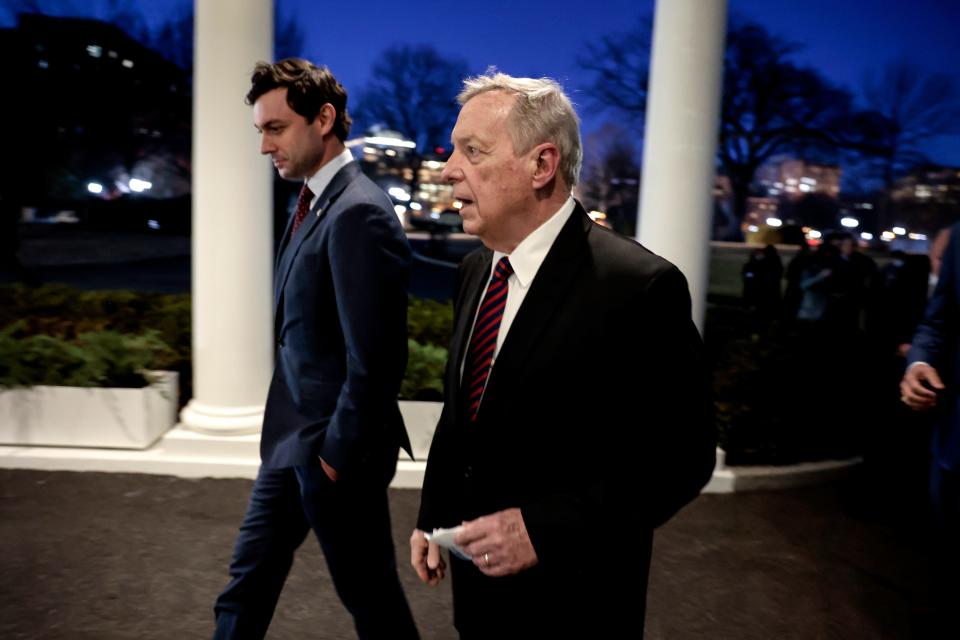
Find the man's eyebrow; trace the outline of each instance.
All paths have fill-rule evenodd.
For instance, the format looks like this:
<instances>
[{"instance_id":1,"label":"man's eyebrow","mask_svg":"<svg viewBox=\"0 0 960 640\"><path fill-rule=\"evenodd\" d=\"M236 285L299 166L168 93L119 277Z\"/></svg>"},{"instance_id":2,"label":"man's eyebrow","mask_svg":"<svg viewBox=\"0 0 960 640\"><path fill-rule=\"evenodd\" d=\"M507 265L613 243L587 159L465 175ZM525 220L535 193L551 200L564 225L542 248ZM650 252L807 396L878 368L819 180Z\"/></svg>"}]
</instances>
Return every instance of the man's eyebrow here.
<instances>
[{"instance_id":1,"label":"man's eyebrow","mask_svg":"<svg viewBox=\"0 0 960 640\"><path fill-rule=\"evenodd\" d=\"M451 143L455 145L460 144L460 145L469 144L483 144L483 140L474 133L457 136L451 135Z\"/></svg>"},{"instance_id":2,"label":"man's eyebrow","mask_svg":"<svg viewBox=\"0 0 960 640\"><path fill-rule=\"evenodd\" d=\"M282 124L282 121L277 119L271 119L261 125L254 124L254 126L258 131L262 131L264 129Z\"/></svg>"}]
</instances>

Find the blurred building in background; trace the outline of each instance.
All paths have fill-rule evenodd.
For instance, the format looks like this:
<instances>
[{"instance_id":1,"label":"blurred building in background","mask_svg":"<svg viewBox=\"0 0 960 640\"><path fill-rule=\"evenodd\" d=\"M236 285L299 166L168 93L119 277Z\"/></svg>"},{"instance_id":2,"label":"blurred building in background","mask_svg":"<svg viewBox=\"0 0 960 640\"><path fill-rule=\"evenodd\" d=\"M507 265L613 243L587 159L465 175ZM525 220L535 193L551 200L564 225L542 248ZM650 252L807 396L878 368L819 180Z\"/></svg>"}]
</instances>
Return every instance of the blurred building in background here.
<instances>
[{"instance_id":1,"label":"blurred building in background","mask_svg":"<svg viewBox=\"0 0 960 640\"><path fill-rule=\"evenodd\" d=\"M17 28L0 30L0 51L14 78L0 108L14 150L0 179L0 196L38 219L61 210L74 210L80 218L111 224L142 226L158 212L144 211L143 200L177 202L181 224L189 225L191 95L189 74L111 24L95 20L22 14ZM138 200L137 215L126 204Z\"/></svg>"},{"instance_id":2,"label":"blurred building in background","mask_svg":"<svg viewBox=\"0 0 960 640\"><path fill-rule=\"evenodd\" d=\"M462 221L458 212L460 204L454 199L452 186L441 177L449 153L445 148L438 148L426 153L418 152L415 142L399 132L379 127L369 128L362 136L348 140L346 144L366 174L389 195L401 220L407 228L421 228L433 231L462 231Z\"/></svg>"}]
</instances>

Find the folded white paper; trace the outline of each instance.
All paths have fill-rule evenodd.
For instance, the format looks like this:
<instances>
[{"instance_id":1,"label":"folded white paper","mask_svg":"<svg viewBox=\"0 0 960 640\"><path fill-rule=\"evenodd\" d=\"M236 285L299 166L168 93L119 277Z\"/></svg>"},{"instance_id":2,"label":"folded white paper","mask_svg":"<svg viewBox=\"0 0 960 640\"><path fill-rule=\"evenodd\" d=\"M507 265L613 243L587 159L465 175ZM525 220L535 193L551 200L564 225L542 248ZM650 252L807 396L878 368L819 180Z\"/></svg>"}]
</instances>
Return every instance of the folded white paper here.
<instances>
[{"instance_id":1,"label":"folded white paper","mask_svg":"<svg viewBox=\"0 0 960 640\"><path fill-rule=\"evenodd\" d=\"M451 528L442 528L434 529L432 533L424 533L427 540L447 549L452 553L465 560L473 559L460 547L454 542L454 538L462 531L463 526L458 526Z\"/></svg>"}]
</instances>

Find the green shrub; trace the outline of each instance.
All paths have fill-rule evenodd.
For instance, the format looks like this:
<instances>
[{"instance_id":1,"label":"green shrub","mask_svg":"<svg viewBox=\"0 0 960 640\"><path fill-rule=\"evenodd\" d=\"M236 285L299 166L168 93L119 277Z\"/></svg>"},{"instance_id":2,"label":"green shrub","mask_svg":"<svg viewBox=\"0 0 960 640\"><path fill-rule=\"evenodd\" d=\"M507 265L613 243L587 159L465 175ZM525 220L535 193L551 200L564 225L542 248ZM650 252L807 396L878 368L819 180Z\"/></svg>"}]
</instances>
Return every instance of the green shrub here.
<instances>
[{"instance_id":1,"label":"green shrub","mask_svg":"<svg viewBox=\"0 0 960 640\"><path fill-rule=\"evenodd\" d=\"M421 344L415 340L408 338L408 363L405 376L401 385L400 398L414 400L442 400L443 388L443 381L448 355L446 348L429 344Z\"/></svg>"},{"instance_id":2,"label":"green shrub","mask_svg":"<svg viewBox=\"0 0 960 640\"><path fill-rule=\"evenodd\" d=\"M411 298L408 307L408 337L422 344L430 344L446 348L449 344L451 339L453 327L453 308L450 301L441 302L425 299Z\"/></svg>"},{"instance_id":3,"label":"green shrub","mask_svg":"<svg viewBox=\"0 0 960 640\"><path fill-rule=\"evenodd\" d=\"M147 385L151 380L147 371L164 368L164 363L169 362L173 352L159 337L159 332L149 331L140 335L119 333L111 331L81 333L76 339L75 344L89 354L96 368L95 373L96 386L111 387L139 387Z\"/></svg>"},{"instance_id":4,"label":"green shrub","mask_svg":"<svg viewBox=\"0 0 960 640\"><path fill-rule=\"evenodd\" d=\"M25 374L16 367L27 366L20 356L27 346L32 358L39 359L28 367L38 371L40 358L49 357L51 362L47 376L35 384L67 384L90 385L94 379L122 381L126 378L120 371L136 371L143 358L140 343L129 341L133 335L147 341L155 339L166 347L150 350L150 368L172 370L180 374L180 399L185 403L192 395L191 383L192 333L191 298L187 293L173 295L125 291L83 291L64 285L50 284L35 288L13 285L0 286L0 329L16 324L16 340L4 344L0 356L7 365L0 368L0 377L5 372L9 380L23 380ZM408 312L408 329L411 340L410 362L400 397L412 399L441 399L443 373L453 320L452 304L411 297ZM118 334L124 334L131 353L126 361L113 341ZM91 350L100 353L100 370L86 360ZM23 340L30 341L26 346L19 344ZM85 350L78 342L88 345Z\"/></svg>"},{"instance_id":5,"label":"green shrub","mask_svg":"<svg viewBox=\"0 0 960 640\"><path fill-rule=\"evenodd\" d=\"M91 357L81 348L60 338L43 335L23 336L19 335L20 324L14 324L0 332L0 387L11 387L37 385L58 385L89 386L93 377Z\"/></svg>"},{"instance_id":6,"label":"green shrub","mask_svg":"<svg viewBox=\"0 0 960 640\"><path fill-rule=\"evenodd\" d=\"M21 320L26 323L22 330L28 334L42 334L72 337L88 331L112 330L122 333L141 333L150 329L159 330L164 341L179 353L190 349L190 297L186 294L164 294L121 291L81 291L65 285L49 284L34 288L19 286L0 286L0 328Z\"/></svg>"},{"instance_id":7,"label":"green shrub","mask_svg":"<svg viewBox=\"0 0 960 640\"><path fill-rule=\"evenodd\" d=\"M141 335L121 334L111 331L89 332L72 339L43 335L22 335L23 323L18 321L0 332L0 387L11 387L41 385L93 387L143 387L150 383L148 369L156 369L158 360L170 351L154 331Z\"/></svg>"}]
</instances>

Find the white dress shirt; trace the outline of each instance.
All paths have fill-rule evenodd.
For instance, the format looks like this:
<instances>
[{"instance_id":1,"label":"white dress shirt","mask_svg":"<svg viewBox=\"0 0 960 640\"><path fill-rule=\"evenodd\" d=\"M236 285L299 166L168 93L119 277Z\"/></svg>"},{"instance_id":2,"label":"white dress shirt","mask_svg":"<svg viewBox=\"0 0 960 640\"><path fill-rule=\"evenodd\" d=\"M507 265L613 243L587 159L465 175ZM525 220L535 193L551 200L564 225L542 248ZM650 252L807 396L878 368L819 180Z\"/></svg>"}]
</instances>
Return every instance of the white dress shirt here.
<instances>
[{"instance_id":1,"label":"white dress shirt","mask_svg":"<svg viewBox=\"0 0 960 640\"><path fill-rule=\"evenodd\" d=\"M350 149L344 149L344 151L333 158L320 168L318 172L306 180L306 184L310 189L314 196L310 203L311 210L320 196L329 184L338 171L346 165L354 160Z\"/></svg>"},{"instance_id":2,"label":"white dress shirt","mask_svg":"<svg viewBox=\"0 0 960 640\"><path fill-rule=\"evenodd\" d=\"M514 271L507 281L508 291L504 310L493 355L493 366L514 319L544 260L566 222L574 211L575 202L570 196L559 210L519 243L510 255L494 251L490 273L484 286L484 293L498 262L502 257L507 256ZM462 376L463 362L461 362L461 378ZM476 323L476 315L471 327ZM469 351L469 345L464 354Z\"/></svg>"}]
</instances>

